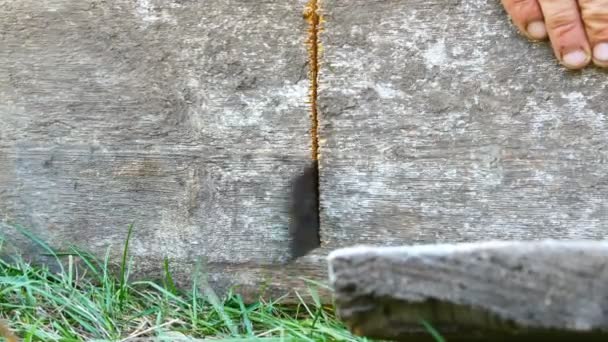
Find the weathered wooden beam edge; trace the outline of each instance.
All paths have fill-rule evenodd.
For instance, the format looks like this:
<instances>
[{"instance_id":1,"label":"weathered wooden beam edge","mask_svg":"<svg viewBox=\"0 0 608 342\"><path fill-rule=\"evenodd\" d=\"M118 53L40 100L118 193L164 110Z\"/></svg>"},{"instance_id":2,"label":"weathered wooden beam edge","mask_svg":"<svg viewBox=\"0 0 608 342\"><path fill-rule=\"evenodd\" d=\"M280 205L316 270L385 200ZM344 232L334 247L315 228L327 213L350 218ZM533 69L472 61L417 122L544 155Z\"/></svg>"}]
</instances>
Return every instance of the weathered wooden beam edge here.
<instances>
[{"instance_id":1,"label":"weathered wooden beam edge","mask_svg":"<svg viewBox=\"0 0 608 342\"><path fill-rule=\"evenodd\" d=\"M497 241L393 247L358 246L336 250L328 255L328 274L339 316L357 334L375 338L392 339L408 339L414 333L427 333L421 323L425 321L446 335L475 337L496 334L503 336L517 334L540 336L557 336L565 334L591 337L608 333L608 241L582 241L541 240L537 241Z\"/></svg>"}]
</instances>

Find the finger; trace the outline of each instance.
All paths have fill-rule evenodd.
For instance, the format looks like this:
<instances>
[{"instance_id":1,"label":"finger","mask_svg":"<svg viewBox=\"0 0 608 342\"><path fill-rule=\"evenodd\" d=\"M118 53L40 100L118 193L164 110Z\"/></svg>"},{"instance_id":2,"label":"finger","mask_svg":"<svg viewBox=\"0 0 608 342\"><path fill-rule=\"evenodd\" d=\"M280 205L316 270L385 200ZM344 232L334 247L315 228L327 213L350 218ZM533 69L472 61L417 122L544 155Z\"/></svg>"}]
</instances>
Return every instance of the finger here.
<instances>
[{"instance_id":1,"label":"finger","mask_svg":"<svg viewBox=\"0 0 608 342\"><path fill-rule=\"evenodd\" d=\"M590 46L586 36L576 0L538 0L544 16L546 28L555 54L559 61L568 68L573 69L580 69L588 65L591 60Z\"/></svg>"},{"instance_id":2,"label":"finger","mask_svg":"<svg viewBox=\"0 0 608 342\"><path fill-rule=\"evenodd\" d=\"M537 0L501 0L505 9L518 29L530 39L539 40L543 40L547 38L547 33L543 19L543 15Z\"/></svg>"},{"instance_id":3,"label":"finger","mask_svg":"<svg viewBox=\"0 0 608 342\"><path fill-rule=\"evenodd\" d=\"M581 14L587 36L591 45L593 48L593 60L596 65L604 67L608 67L608 0L579 0L579 4L581 9Z\"/></svg>"}]
</instances>

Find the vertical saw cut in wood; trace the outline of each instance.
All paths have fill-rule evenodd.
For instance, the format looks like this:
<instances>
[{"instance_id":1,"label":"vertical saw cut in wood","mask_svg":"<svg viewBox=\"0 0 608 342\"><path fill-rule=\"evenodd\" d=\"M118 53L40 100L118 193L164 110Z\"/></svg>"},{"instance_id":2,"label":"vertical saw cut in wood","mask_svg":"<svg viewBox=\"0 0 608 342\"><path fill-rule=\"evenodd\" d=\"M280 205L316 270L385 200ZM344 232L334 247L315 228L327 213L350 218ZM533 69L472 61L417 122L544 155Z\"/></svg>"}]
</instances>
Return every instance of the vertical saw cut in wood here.
<instances>
[{"instance_id":1,"label":"vertical saw cut in wood","mask_svg":"<svg viewBox=\"0 0 608 342\"><path fill-rule=\"evenodd\" d=\"M314 249L320 246L320 236L318 177L318 161L314 161L303 170L292 182L291 186L289 236L290 234L290 251L292 260L304 256Z\"/></svg>"}]
</instances>

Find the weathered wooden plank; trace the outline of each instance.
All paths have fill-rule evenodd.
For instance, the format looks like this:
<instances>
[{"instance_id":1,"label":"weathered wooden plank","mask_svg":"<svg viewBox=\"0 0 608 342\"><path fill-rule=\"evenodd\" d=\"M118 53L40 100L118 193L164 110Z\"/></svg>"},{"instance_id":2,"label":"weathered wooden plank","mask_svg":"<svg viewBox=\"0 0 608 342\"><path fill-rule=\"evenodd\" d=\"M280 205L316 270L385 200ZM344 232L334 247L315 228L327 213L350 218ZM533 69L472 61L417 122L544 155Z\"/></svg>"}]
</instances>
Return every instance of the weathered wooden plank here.
<instances>
[{"instance_id":1,"label":"weathered wooden plank","mask_svg":"<svg viewBox=\"0 0 608 342\"><path fill-rule=\"evenodd\" d=\"M503 338L528 334L548 334L608 332L608 242L549 240L530 242L510 241L408 246L400 247L356 247L337 250L329 255L330 281L334 291L339 314L355 332L369 337L411 340L413 332L424 332L422 320L426 320L443 334L462 338L494 333Z\"/></svg>"},{"instance_id":2,"label":"weathered wooden plank","mask_svg":"<svg viewBox=\"0 0 608 342\"><path fill-rule=\"evenodd\" d=\"M608 138L606 88L606 74L594 68L573 74L558 66L548 44L532 44L515 33L498 1L407 0L402 1L323 0L324 15L319 97L320 141L321 217L325 246L332 248L360 243L398 245L415 242L450 242L492 239L585 238L606 238L608 178Z\"/></svg>"},{"instance_id":3,"label":"weathered wooden plank","mask_svg":"<svg viewBox=\"0 0 608 342\"><path fill-rule=\"evenodd\" d=\"M306 50L307 24L302 17L305 0L279 1L79 0L2 0L0 6L0 219L20 223L57 248L74 244L102 255L110 247L113 255L119 255L130 222L136 224L131 247L138 273L157 274L164 257L168 257L179 280L190 280L195 260L202 257L211 281L223 289L238 284L255 291L270 273L269 289L293 289L299 282L291 274L323 277L324 273L312 272L313 263L274 269L288 258L288 217L289 181L310 164L308 55ZM1 232L24 248L24 240L5 223Z\"/></svg>"}]
</instances>

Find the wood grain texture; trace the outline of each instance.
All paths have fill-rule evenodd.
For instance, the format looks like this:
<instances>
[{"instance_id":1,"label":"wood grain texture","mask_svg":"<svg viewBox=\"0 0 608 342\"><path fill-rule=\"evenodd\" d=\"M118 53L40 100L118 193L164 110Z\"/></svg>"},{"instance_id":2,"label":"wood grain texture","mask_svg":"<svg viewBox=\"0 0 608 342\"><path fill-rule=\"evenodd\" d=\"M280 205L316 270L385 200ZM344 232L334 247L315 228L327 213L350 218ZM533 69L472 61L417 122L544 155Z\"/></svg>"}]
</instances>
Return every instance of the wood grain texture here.
<instances>
[{"instance_id":1,"label":"wood grain texture","mask_svg":"<svg viewBox=\"0 0 608 342\"><path fill-rule=\"evenodd\" d=\"M27 0L0 0L0 215L3 222L19 222L56 248L74 244L103 255L108 247L114 256L120 254L129 223L135 225L131 249L137 273L149 276L159 273L163 258L168 256L179 280L190 281L194 264L200 257L210 272L209 279L222 289L236 284L254 290L267 280L265 274L271 273L270 289L292 289L301 283L293 274L322 278L325 272L312 272L313 264L281 266L289 257L288 220L290 181L310 164L308 55L306 50L307 24L301 15L306 1L284 1L82 0L31 1ZM6 223L0 232L26 249L25 241Z\"/></svg>"},{"instance_id":2,"label":"wood grain texture","mask_svg":"<svg viewBox=\"0 0 608 342\"><path fill-rule=\"evenodd\" d=\"M529 43L511 27L499 1L415 0L390 1L348 0L324 0L322 4L324 19L321 37L322 51L319 92L321 209L322 238L328 249L360 243L379 245L399 245L412 243L474 241L490 239L603 238L607 236L608 210L608 128L606 120L608 74L592 68L579 73L569 72L557 65L548 44Z\"/></svg>"},{"instance_id":3,"label":"wood grain texture","mask_svg":"<svg viewBox=\"0 0 608 342\"><path fill-rule=\"evenodd\" d=\"M330 282L334 290L339 315L353 330L363 335L376 338L411 340L411 332L423 332L421 320L425 320L445 335L466 335L470 338L490 333L501 333L502 338L533 333L579 333L608 332L608 242L542 240L524 242L518 241L482 242L394 247L356 247L337 250L329 255Z\"/></svg>"}]
</instances>

